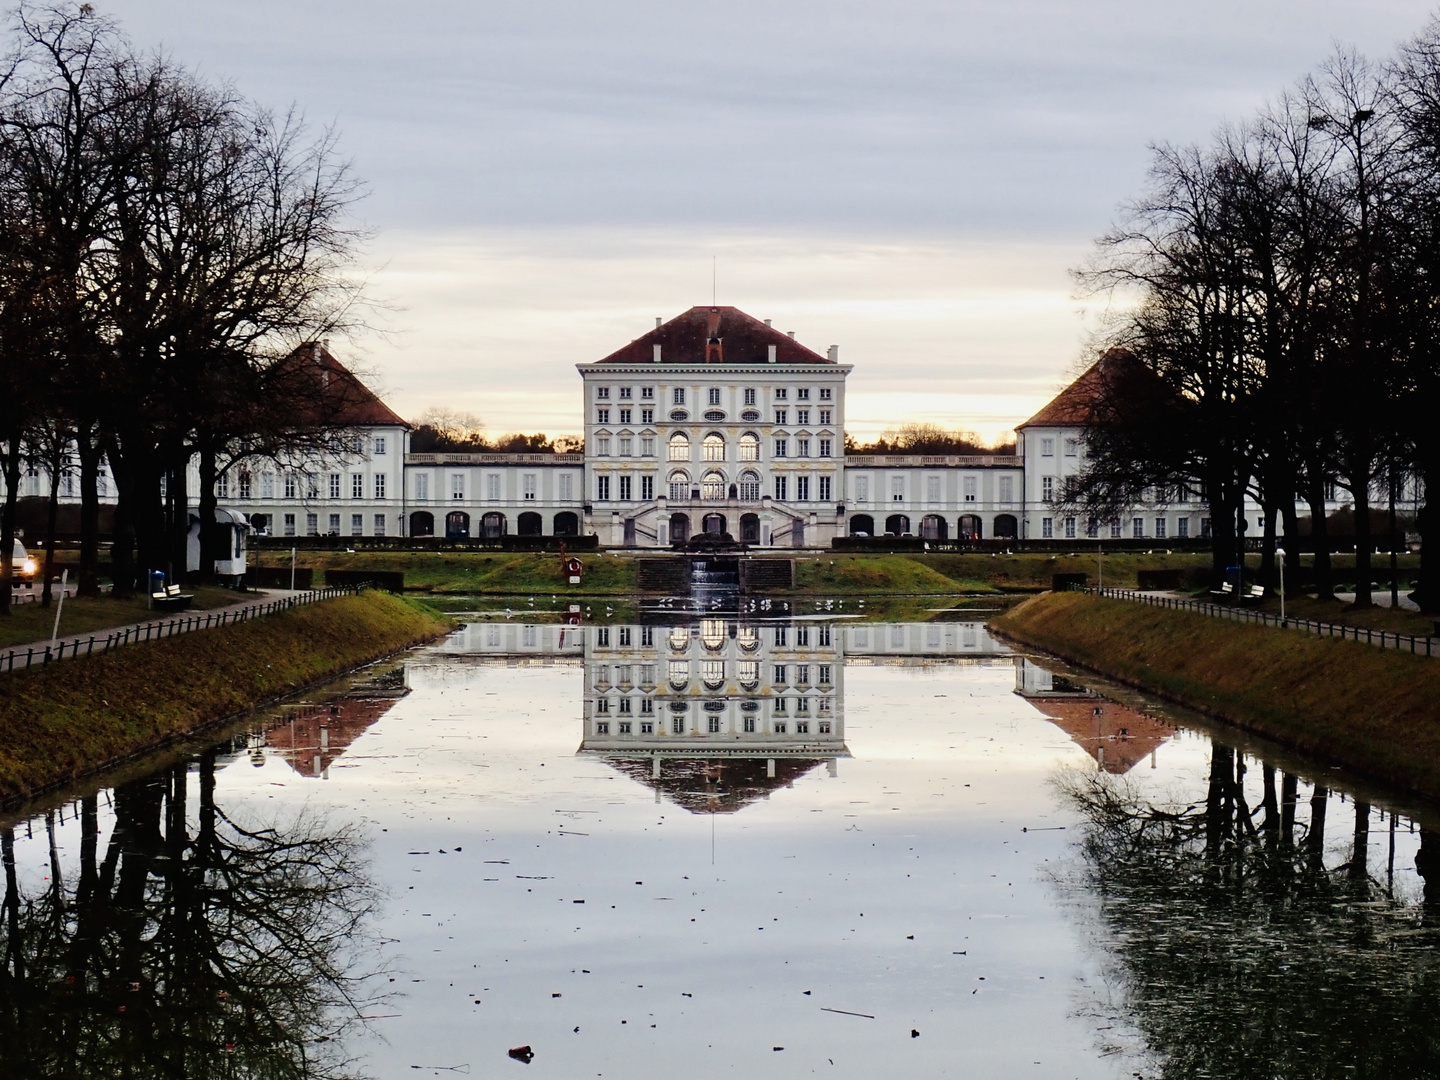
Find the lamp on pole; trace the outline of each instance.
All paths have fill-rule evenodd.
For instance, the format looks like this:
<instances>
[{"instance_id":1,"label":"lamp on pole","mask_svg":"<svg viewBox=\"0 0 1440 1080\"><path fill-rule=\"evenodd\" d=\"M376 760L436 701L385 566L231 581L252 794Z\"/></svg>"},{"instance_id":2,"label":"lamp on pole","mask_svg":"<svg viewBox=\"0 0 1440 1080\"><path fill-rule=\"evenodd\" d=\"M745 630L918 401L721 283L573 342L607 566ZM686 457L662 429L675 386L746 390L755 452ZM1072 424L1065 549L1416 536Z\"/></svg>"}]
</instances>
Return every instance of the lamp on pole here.
<instances>
[{"instance_id":1,"label":"lamp on pole","mask_svg":"<svg viewBox=\"0 0 1440 1080\"><path fill-rule=\"evenodd\" d=\"M1282 547L1277 546L1275 553L1278 561L1279 575L1280 612L1282 629L1286 626L1285 605L1284 569L1285 551Z\"/></svg>"}]
</instances>

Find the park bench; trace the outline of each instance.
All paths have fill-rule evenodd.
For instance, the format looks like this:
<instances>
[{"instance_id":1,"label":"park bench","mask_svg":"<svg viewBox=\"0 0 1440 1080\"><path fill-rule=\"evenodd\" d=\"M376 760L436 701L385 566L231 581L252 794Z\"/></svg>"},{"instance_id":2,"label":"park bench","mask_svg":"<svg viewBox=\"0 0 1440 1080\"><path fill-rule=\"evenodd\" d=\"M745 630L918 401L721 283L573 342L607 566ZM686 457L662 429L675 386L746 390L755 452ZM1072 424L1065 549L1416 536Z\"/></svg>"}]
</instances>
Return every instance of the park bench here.
<instances>
[{"instance_id":1,"label":"park bench","mask_svg":"<svg viewBox=\"0 0 1440 1080\"><path fill-rule=\"evenodd\" d=\"M1235 591L1234 584L1226 580L1219 588L1210 590L1210 595L1220 597L1228 597L1233 595Z\"/></svg>"},{"instance_id":2,"label":"park bench","mask_svg":"<svg viewBox=\"0 0 1440 1080\"><path fill-rule=\"evenodd\" d=\"M188 610L194 600L194 595L181 593L179 585L171 585L151 593L151 608L158 611L175 612Z\"/></svg>"},{"instance_id":3,"label":"park bench","mask_svg":"<svg viewBox=\"0 0 1440 1080\"><path fill-rule=\"evenodd\" d=\"M1266 592L1264 586L1256 584L1246 588L1242 597L1242 602L1257 602L1264 599Z\"/></svg>"}]
</instances>

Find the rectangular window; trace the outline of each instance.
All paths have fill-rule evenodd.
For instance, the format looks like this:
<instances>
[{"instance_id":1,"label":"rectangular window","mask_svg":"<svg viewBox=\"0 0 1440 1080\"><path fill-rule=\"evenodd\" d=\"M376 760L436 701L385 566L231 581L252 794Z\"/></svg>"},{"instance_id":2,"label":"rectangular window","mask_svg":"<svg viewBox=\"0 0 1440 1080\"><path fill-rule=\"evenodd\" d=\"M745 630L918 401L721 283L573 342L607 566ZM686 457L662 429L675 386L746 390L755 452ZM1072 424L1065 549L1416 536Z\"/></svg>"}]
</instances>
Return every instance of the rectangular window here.
<instances>
[{"instance_id":1,"label":"rectangular window","mask_svg":"<svg viewBox=\"0 0 1440 1080\"><path fill-rule=\"evenodd\" d=\"M774 389L774 398L778 401L783 401L787 399L788 390L782 387Z\"/></svg>"},{"instance_id":2,"label":"rectangular window","mask_svg":"<svg viewBox=\"0 0 1440 1080\"><path fill-rule=\"evenodd\" d=\"M784 475L779 475L774 477L774 499L784 501L788 500L788 477Z\"/></svg>"},{"instance_id":3,"label":"rectangular window","mask_svg":"<svg viewBox=\"0 0 1440 1080\"><path fill-rule=\"evenodd\" d=\"M622 735L628 735L632 733L632 721L618 721L618 733Z\"/></svg>"},{"instance_id":4,"label":"rectangular window","mask_svg":"<svg viewBox=\"0 0 1440 1080\"><path fill-rule=\"evenodd\" d=\"M751 715L746 715L743 720L743 729L745 733L755 733L755 718Z\"/></svg>"},{"instance_id":5,"label":"rectangular window","mask_svg":"<svg viewBox=\"0 0 1440 1080\"><path fill-rule=\"evenodd\" d=\"M797 444L797 456L801 458L806 458L810 456L810 440L807 438L801 438L796 440Z\"/></svg>"},{"instance_id":6,"label":"rectangular window","mask_svg":"<svg viewBox=\"0 0 1440 1080\"><path fill-rule=\"evenodd\" d=\"M1167 536L1167 519L1164 517L1156 517L1154 523L1154 537L1161 540Z\"/></svg>"},{"instance_id":7,"label":"rectangular window","mask_svg":"<svg viewBox=\"0 0 1440 1080\"><path fill-rule=\"evenodd\" d=\"M774 423L778 425L786 425L788 422L788 410L784 409L776 409L774 412Z\"/></svg>"},{"instance_id":8,"label":"rectangular window","mask_svg":"<svg viewBox=\"0 0 1440 1080\"><path fill-rule=\"evenodd\" d=\"M775 665L773 669L773 677L772 682L776 685L784 685L787 681L787 669L785 665Z\"/></svg>"},{"instance_id":9,"label":"rectangular window","mask_svg":"<svg viewBox=\"0 0 1440 1080\"><path fill-rule=\"evenodd\" d=\"M1177 537L1182 538L1188 538L1189 534L1189 526L1190 522L1188 517L1181 517L1177 519Z\"/></svg>"},{"instance_id":10,"label":"rectangular window","mask_svg":"<svg viewBox=\"0 0 1440 1080\"><path fill-rule=\"evenodd\" d=\"M386 498L386 475L382 473L374 475L374 496L377 500Z\"/></svg>"},{"instance_id":11,"label":"rectangular window","mask_svg":"<svg viewBox=\"0 0 1440 1080\"><path fill-rule=\"evenodd\" d=\"M831 665L826 664L818 666L818 683L823 686L831 684Z\"/></svg>"},{"instance_id":12,"label":"rectangular window","mask_svg":"<svg viewBox=\"0 0 1440 1080\"><path fill-rule=\"evenodd\" d=\"M774 631L773 640L774 647L786 647L788 639L788 628L784 626L777 626Z\"/></svg>"},{"instance_id":13,"label":"rectangular window","mask_svg":"<svg viewBox=\"0 0 1440 1080\"><path fill-rule=\"evenodd\" d=\"M523 500L532 501L536 500L537 494L537 475L533 473L527 473L522 475L522 486Z\"/></svg>"},{"instance_id":14,"label":"rectangular window","mask_svg":"<svg viewBox=\"0 0 1440 1080\"><path fill-rule=\"evenodd\" d=\"M675 716L672 720L672 733L678 735L684 734L685 730L685 722L683 717Z\"/></svg>"},{"instance_id":15,"label":"rectangular window","mask_svg":"<svg viewBox=\"0 0 1440 1080\"><path fill-rule=\"evenodd\" d=\"M707 392L707 397L708 405L713 406L719 406L721 403L721 390L718 388L709 388Z\"/></svg>"},{"instance_id":16,"label":"rectangular window","mask_svg":"<svg viewBox=\"0 0 1440 1080\"><path fill-rule=\"evenodd\" d=\"M827 401L832 399L832 392L831 388L822 387L819 391L819 399L823 401Z\"/></svg>"},{"instance_id":17,"label":"rectangular window","mask_svg":"<svg viewBox=\"0 0 1440 1080\"><path fill-rule=\"evenodd\" d=\"M868 502L869 477L860 476L856 478L856 497L858 502L863 503Z\"/></svg>"},{"instance_id":18,"label":"rectangular window","mask_svg":"<svg viewBox=\"0 0 1440 1080\"><path fill-rule=\"evenodd\" d=\"M641 423L648 425L654 423L654 410L651 408L645 408L641 410ZM652 448L650 452L653 453L653 440L651 440L652 444Z\"/></svg>"},{"instance_id":19,"label":"rectangular window","mask_svg":"<svg viewBox=\"0 0 1440 1080\"><path fill-rule=\"evenodd\" d=\"M602 424L610 424L610 409L607 407L597 407L597 423Z\"/></svg>"},{"instance_id":20,"label":"rectangular window","mask_svg":"<svg viewBox=\"0 0 1440 1080\"><path fill-rule=\"evenodd\" d=\"M596 400L609 400L610 396L610 388L608 387L601 386L596 388Z\"/></svg>"},{"instance_id":21,"label":"rectangular window","mask_svg":"<svg viewBox=\"0 0 1440 1080\"><path fill-rule=\"evenodd\" d=\"M424 472L415 474L414 493L417 501L428 501L429 474Z\"/></svg>"},{"instance_id":22,"label":"rectangular window","mask_svg":"<svg viewBox=\"0 0 1440 1080\"><path fill-rule=\"evenodd\" d=\"M250 472L242 471L239 475L239 498L246 501L252 497L252 480ZM73 494L68 489L66 494ZM70 478L67 474L67 484Z\"/></svg>"},{"instance_id":23,"label":"rectangular window","mask_svg":"<svg viewBox=\"0 0 1440 1080\"><path fill-rule=\"evenodd\" d=\"M1054 503L1054 498L1055 477L1051 476L1046 476L1042 478L1042 501L1046 503Z\"/></svg>"},{"instance_id":24,"label":"rectangular window","mask_svg":"<svg viewBox=\"0 0 1440 1080\"><path fill-rule=\"evenodd\" d=\"M618 452L620 456L632 456L633 452L633 437L628 435L621 435L618 439Z\"/></svg>"},{"instance_id":25,"label":"rectangular window","mask_svg":"<svg viewBox=\"0 0 1440 1080\"><path fill-rule=\"evenodd\" d=\"M364 490L363 473L352 473L350 478L351 496L352 499L362 499Z\"/></svg>"},{"instance_id":26,"label":"rectangular window","mask_svg":"<svg viewBox=\"0 0 1440 1080\"><path fill-rule=\"evenodd\" d=\"M373 447L374 454L378 456L383 456L387 453L386 440L385 436L378 436L374 438Z\"/></svg>"},{"instance_id":27,"label":"rectangular window","mask_svg":"<svg viewBox=\"0 0 1440 1080\"><path fill-rule=\"evenodd\" d=\"M828 624L822 624L818 629L818 645L828 647L832 645L832 627ZM822 678L822 682L829 680L826 678Z\"/></svg>"},{"instance_id":28,"label":"rectangular window","mask_svg":"<svg viewBox=\"0 0 1440 1080\"><path fill-rule=\"evenodd\" d=\"M804 401L810 400L810 392L809 388L799 388L797 391L797 400Z\"/></svg>"},{"instance_id":29,"label":"rectangular window","mask_svg":"<svg viewBox=\"0 0 1440 1080\"><path fill-rule=\"evenodd\" d=\"M283 490L285 499L295 499L297 496L297 478L295 473L287 472L284 476Z\"/></svg>"},{"instance_id":30,"label":"rectangular window","mask_svg":"<svg viewBox=\"0 0 1440 1080\"><path fill-rule=\"evenodd\" d=\"M965 476L962 481L963 485L963 493L964 501L969 502L975 502L978 497L978 477L974 476Z\"/></svg>"},{"instance_id":31,"label":"rectangular window","mask_svg":"<svg viewBox=\"0 0 1440 1080\"><path fill-rule=\"evenodd\" d=\"M337 513L328 514L328 534L338 536L340 531L341 515Z\"/></svg>"},{"instance_id":32,"label":"rectangular window","mask_svg":"<svg viewBox=\"0 0 1440 1080\"><path fill-rule=\"evenodd\" d=\"M626 698L619 699L619 707L618 711L622 714L631 714L633 710L631 699ZM619 679L618 681L623 683L628 682L628 679Z\"/></svg>"},{"instance_id":33,"label":"rectangular window","mask_svg":"<svg viewBox=\"0 0 1440 1080\"><path fill-rule=\"evenodd\" d=\"M1052 438L1041 438L1041 452L1043 457L1053 457L1055 454L1055 440Z\"/></svg>"},{"instance_id":34,"label":"rectangular window","mask_svg":"<svg viewBox=\"0 0 1440 1080\"><path fill-rule=\"evenodd\" d=\"M743 403L748 406L752 406L756 404L756 390L753 388L745 388L743 392Z\"/></svg>"},{"instance_id":35,"label":"rectangular window","mask_svg":"<svg viewBox=\"0 0 1440 1080\"><path fill-rule=\"evenodd\" d=\"M641 387L641 400L654 400L654 387Z\"/></svg>"},{"instance_id":36,"label":"rectangular window","mask_svg":"<svg viewBox=\"0 0 1440 1080\"><path fill-rule=\"evenodd\" d=\"M296 514L287 512L284 516L284 535L292 537L296 535Z\"/></svg>"},{"instance_id":37,"label":"rectangular window","mask_svg":"<svg viewBox=\"0 0 1440 1080\"><path fill-rule=\"evenodd\" d=\"M653 457L656 453L656 439L652 436L642 436L640 443L640 454L644 457Z\"/></svg>"},{"instance_id":38,"label":"rectangular window","mask_svg":"<svg viewBox=\"0 0 1440 1080\"><path fill-rule=\"evenodd\" d=\"M830 501L832 498L832 477L829 475L821 475L819 478L819 486L818 497L820 501Z\"/></svg>"},{"instance_id":39,"label":"rectangular window","mask_svg":"<svg viewBox=\"0 0 1440 1080\"><path fill-rule=\"evenodd\" d=\"M646 475L641 477L641 500L650 500L654 498L655 479L653 475Z\"/></svg>"},{"instance_id":40,"label":"rectangular window","mask_svg":"<svg viewBox=\"0 0 1440 1080\"><path fill-rule=\"evenodd\" d=\"M229 495L229 482L228 473L222 472L217 475L215 486L216 497L220 499L228 499Z\"/></svg>"},{"instance_id":41,"label":"rectangular window","mask_svg":"<svg viewBox=\"0 0 1440 1080\"><path fill-rule=\"evenodd\" d=\"M307 513L306 518L306 536L314 536L318 535L318 515L314 513Z\"/></svg>"},{"instance_id":42,"label":"rectangular window","mask_svg":"<svg viewBox=\"0 0 1440 1080\"><path fill-rule=\"evenodd\" d=\"M903 476L896 475L891 477L891 484L892 502L903 502L905 497L905 480Z\"/></svg>"},{"instance_id":43,"label":"rectangular window","mask_svg":"<svg viewBox=\"0 0 1440 1080\"><path fill-rule=\"evenodd\" d=\"M809 724L808 720L797 720L795 728L797 734L809 734ZM802 698L796 703L800 711L806 711L807 699Z\"/></svg>"},{"instance_id":44,"label":"rectangular window","mask_svg":"<svg viewBox=\"0 0 1440 1080\"><path fill-rule=\"evenodd\" d=\"M1008 504L1014 501L1014 478L1010 476L1003 476L999 478L999 499L1001 503Z\"/></svg>"},{"instance_id":45,"label":"rectangular window","mask_svg":"<svg viewBox=\"0 0 1440 1080\"><path fill-rule=\"evenodd\" d=\"M720 718L717 716L709 716L707 719L707 732L711 734L718 734L720 731Z\"/></svg>"},{"instance_id":46,"label":"rectangular window","mask_svg":"<svg viewBox=\"0 0 1440 1080\"><path fill-rule=\"evenodd\" d=\"M651 735L654 731L654 725L653 721L641 721L641 735Z\"/></svg>"},{"instance_id":47,"label":"rectangular window","mask_svg":"<svg viewBox=\"0 0 1440 1080\"><path fill-rule=\"evenodd\" d=\"M596 440L596 450L597 456L610 456L611 450L611 442L609 436L599 436Z\"/></svg>"},{"instance_id":48,"label":"rectangular window","mask_svg":"<svg viewBox=\"0 0 1440 1080\"><path fill-rule=\"evenodd\" d=\"M926 497L929 502L934 503L938 503L941 499L941 477L937 475L930 475L926 477Z\"/></svg>"},{"instance_id":49,"label":"rectangular window","mask_svg":"<svg viewBox=\"0 0 1440 1080\"><path fill-rule=\"evenodd\" d=\"M1110 536L1117 539L1122 537L1122 523L1120 519L1116 518L1111 520L1110 525Z\"/></svg>"},{"instance_id":50,"label":"rectangular window","mask_svg":"<svg viewBox=\"0 0 1440 1080\"><path fill-rule=\"evenodd\" d=\"M373 536L382 537L386 535L386 515L382 514L375 514L373 521Z\"/></svg>"},{"instance_id":51,"label":"rectangular window","mask_svg":"<svg viewBox=\"0 0 1440 1080\"><path fill-rule=\"evenodd\" d=\"M619 410L619 423L629 425L632 421L632 410L628 408L623 408Z\"/></svg>"},{"instance_id":52,"label":"rectangular window","mask_svg":"<svg viewBox=\"0 0 1440 1080\"><path fill-rule=\"evenodd\" d=\"M501 493L501 474L487 474L486 480L487 482L487 499L490 501L500 501L502 496Z\"/></svg>"},{"instance_id":53,"label":"rectangular window","mask_svg":"<svg viewBox=\"0 0 1440 1080\"><path fill-rule=\"evenodd\" d=\"M352 536L359 536L363 535L363 514L352 514L350 531Z\"/></svg>"},{"instance_id":54,"label":"rectangular window","mask_svg":"<svg viewBox=\"0 0 1440 1080\"><path fill-rule=\"evenodd\" d=\"M595 726L596 735L609 735L610 726L608 721L596 721Z\"/></svg>"},{"instance_id":55,"label":"rectangular window","mask_svg":"<svg viewBox=\"0 0 1440 1080\"><path fill-rule=\"evenodd\" d=\"M624 474L619 477L619 499L622 501L630 501L632 497L632 478L629 474Z\"/></svg>"},{"instance_id":56,"label":"rectangular window","mask_svg":"<svg viewBox=\"0 0 1440 1080\"><path fill-rule=\"evenodd\" d=\"M810 681L809 672L809 665L797 665L796 682L801 685L808 685ZM809 643L803 640L799 640L800 632L808 629L800 626L797 630L797 646L803 646Z\"/></svg>"},{"instance_id":57,"label":"rectangular window","mask_svg":"<svg viewBox=\"0 0 1440 1080\"><path fill-rule=\"evenodd\" d=\"M775 714L785 714L788 710L788 700L782 696L775 699L774 710ZM784 722L777 722L774 726L774 731L781 734L785 733L786 727Z\"/></svg>"},{"instance_id":58,"label":"rectangular window","mask_svg":"<svg viewBox=\"0 0 1440 1080\"><path fill-rule=\"evenodd\" d=\"M808 425L810 422L810 409L797 409L797 423L801 425Z\"/></svg>"},{"instance_id":59,"label":"rectangular window","mask_svg":"<svg viewBox=\"0 0 1440 1080\"><path fill-rule=\"evenodd\" d=\"M1132 534L1133 538L1144 539L1144 519L1140 517L1135 517L1132 521Z\"/></svg>"},{"instance_id":60,"label":"rectangular window","mask_svg":"<svg viewBox=\"0 0 1440 1080\"><path fill-rule=\"evenodd\" d=\"M559 476L559 499L563 502L569 502L573 501L573 478L571 474L566 473Z\"/></svg>"},{"instance_id":61,"label":"rectangular window","mask_svg":"<svg viewBox=\"0 0 1440 1080\"><path fill-rule=\"evenodd\" d=\"M610 477L607 475L600 475L596 477L596 489L598 501L608 501L610 497Z\"/></svg>"},{"instance_id":62,"label":"rectangular window","mask_svg":"<svg viewBox=\"0 0 1440 1080\"><path fill-rule=\"evenodd\" d=\"M1053 538L1053 518L1047 517L1042 519L1042 538Z\"/></svg>"},{"instance_id":63,"label":"rectangular window","mask_svg":"<svg viewBox=\"0 0 1440 1080\"><path fill-rule=\"evenodd\" d=\"M1064 534L1066 539L1074 539L1076 536L1076 519L1072 516L1068 516L1064 518Z\"/></svg>"},{"instance_id":64,"label":"rectangular window","mask_svg":"<svg viewBox=\"0 0 1440 1080\"><path fill-rule=\"evenodd\" d=\"M824 458L829 458L833 456L832 452L833 440L826 438L819 439L819 457Z\"/></svg>"},{"instance_id":65,"label":"rectangular window","mask_svg":"<svg viewBox=\"0 0 1440 1080\"><path fill-rule=\"evenodd\" d=\"M801 475L796 477L796 499L800 501L808 501L810 497L810 479L808 475Z\"/></svg>"},{"instance_id":66,"label":"rectangular window","mask_svg":"<svg viewBox=\"0 0 1440 1080\"><path fill-rule=\"evenodd\" d=\"M632 388L627 386L619 388L618 395L621 400L632 400Z\"/></svg>"},{"instance_id":67,"label":"rectangular window","mask_svg":"<svg viewBox=\"0 0 1440 1080\"><path fill-rule=\"evenodd\" d=\"M672 404L677 405L684 405L686 402L686 392L684 387L677 387L672 389Z\"/></svg>"},{"instance_id":68,"label":"rectangular window","mask_svg":"<svg viewBox=\"0 0 1440 1080\"><path fill-rule=\"evenodd\" d=\"M786 458L788 455L788 444L786 439L781 438L774 440L774 458Z\"/></svg>"},{"instance_id":69,"label":"rectangular window","mask_svg":"<svg viewBox=\"0 0 1440 1080\"><path fill-rule=\"evenodd\" d=\"M596 645L600 647L608 647L610 644L610 628L607 626L601 626L596 628Z\"/></svg>"},{"instance_id":70,"label":"rectangular window","mask_svg":"<svg viewBox=\"0 0 1440 1080\"><path fill-rule=\"evenodd\" d=\"M337 473L332 473L327 475L327 485L328 497L331 499L339 499L341 496L341 476Z\"/></svg>"},{"instance_id":71,"label":"rectangular window","mask_svg":"<svg viewBox=\"0 0 1440 1080\"><path fill-rule=\"evenodd\" d=\"M261 498L268 499L274 498L275 492L275 477L273 473L267 472L261 475Z\"/></svg>"},{"instance_id":72,"label":"rectangular window","mask_svg":"<svg viewBox=\"0 0 1440 1080\"><path fill-rule=\"evenodd\" d=\"M1087 520L1086 534L1088 538L1099 538L1100 523L1097 518L1092 517Z\"/></svg>"},{"instance_id":73,"label":"rectangular window","mask_svg":"<svg viewBox=\"0 0 1440 1080\"><path fill-rule=\"evenodd\" d=\"M1066 438L1064 441L1064 453L1066 457L1077 457L1079 450L1079 440L1075 438Z\"/></svg>"},{"instance_id":74,"label":"rectangular window","mask_svg":"<svg viewBox=\"0 0 1440 1080\"><path fill-rule=\"evenodd\" d=\"M819 423L822 425L830 425L833 421L832 419L833 413L831 409L821 409L819 412Z\"/></svg>"},{"instance_id":75,"label":"rectangular window","mask_svg":"<svg viewBox=\"0 0 1440 1080\"><path fill-rule=\"evenodd\" d=\"M1211 519L1203 516L1200 520L1200 536L1203 538L1209 538L1211 534Z\"/></svg>"}]
</instances>

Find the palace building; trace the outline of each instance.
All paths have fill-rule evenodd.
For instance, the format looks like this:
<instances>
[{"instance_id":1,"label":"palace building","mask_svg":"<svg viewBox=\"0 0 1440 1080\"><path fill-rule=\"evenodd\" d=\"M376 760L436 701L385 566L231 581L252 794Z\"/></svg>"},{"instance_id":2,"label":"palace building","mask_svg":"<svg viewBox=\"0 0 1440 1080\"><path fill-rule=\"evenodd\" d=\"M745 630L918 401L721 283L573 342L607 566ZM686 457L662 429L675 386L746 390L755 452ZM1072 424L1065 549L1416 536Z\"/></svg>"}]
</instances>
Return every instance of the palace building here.
<instances>
[{"instance_id":1,"label":"palace building","mask_svg":"<svg viewBox=\"0 0 1440 1080\"><path fill-rule=\"evenodd\" d=\"M275 536L413 537L596 536L605 547L664 548L702 533L722 534L760 548L824 548L841 536L912 536L926 539L1169 540L1209 535L1209 508L1183 487L1159 493L1114 521L1082 519L1063 507L1066 486L1085 468L1084 433L1107 359L1100 360L1018 429L1014 455L873 455L845 453L846 381L851 371L832 344L822 353L732 306L694 307L600 359L579 364L584 453L410 453L408 424L351 374L321 342L301 347L327 388L344 395L345 429L332 451L285 460L257 459L234 464L216 482L220 505L245 516L255 531ZM22 495L47 495L49 480L33 469L22 481ZM1247 511L1261 530L1259 507Z\"/></svg>"}]
</instances>

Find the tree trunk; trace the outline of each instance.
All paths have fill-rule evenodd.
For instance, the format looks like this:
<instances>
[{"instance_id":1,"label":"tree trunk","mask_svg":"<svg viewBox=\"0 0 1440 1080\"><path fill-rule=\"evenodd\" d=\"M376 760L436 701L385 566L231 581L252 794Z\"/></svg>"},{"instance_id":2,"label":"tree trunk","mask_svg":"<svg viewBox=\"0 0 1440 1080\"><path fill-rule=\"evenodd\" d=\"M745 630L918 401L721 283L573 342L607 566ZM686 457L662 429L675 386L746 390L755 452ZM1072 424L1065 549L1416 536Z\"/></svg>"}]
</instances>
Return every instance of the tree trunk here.
<instances>
[{"instance_id":1,"label":"tree trunk","mask_svg":"<svg viewBox=\"0 0 1440 1080\"><path fill-rule=\"evenodd\" d=\"M47 510L44 563L41 601L42 607L49 608L52 600L56 537L58 522L58 505L61 476L64 458L58 438L51 448L48 464L50 475L49 496Z\"/></svg>"},{"instance_id":2,"label":"tree trunk","mask_svg":"<svg viewBox=\"0 0 1440 1080\"><path fill-rule=\"evenodd\" d=\"M1334 600L1334 586L1330 538L1325 506L1324 481L1312 480L1307 485L1306 498L1311 514L1311 537L1314 548L1314 581L1318 600Z\"/></svg>"},{"instance_id":3,"label":"tree trunk","mask_svg":"<svg viewBox=\"0 0 1440 1080\"><path fill-rule=\"evenodd\" d=\"M221 530L215 519L218 502L216 491L218 475L215 449L207 438L200 446L199 458L199 489L197 496L199 511L199 566L196 573L198 581L213 583L215 579L215 561L223 556L219 552L219 535Z\"/></svg>"},{"instance_id":4,"label":"tree trunk","mask_svg":"<svg viewBox=\"0 0 1440 1080\"><path fill-rule=\"evenodd\" d=\"M1369 469L1353 479L1352 495L1354 504L1355 538L1355 608L1367 608L1373 606L1372 581L1372 543L1370 513Z\"/></svg>"},{"instance_id":5,"label":"tree trunk","mask_svg":"<svg viewBox=\"0 0 1440 1080\"><path fill-rule=\"evenodd\" d=\"M101 452L99 445L92 437L89 425L81 425L77 430L77 444L80 467L80 558L76 596L99 596L98 561L100 508L98 486L99 467Z\"/></svg>"},{"instance_id":6,"label":"tree trunk","mask_svg":"<svg viewBox=\"0 0 1440 1080\"><path fill-rule=\"evenodd\" d=\"M1296 776L1287 772L1283 776L1281 788L1281 840L1286 849L1293 848L1294 831L1298 793L1298 780Z\"/></svg>"}]
</instances>

